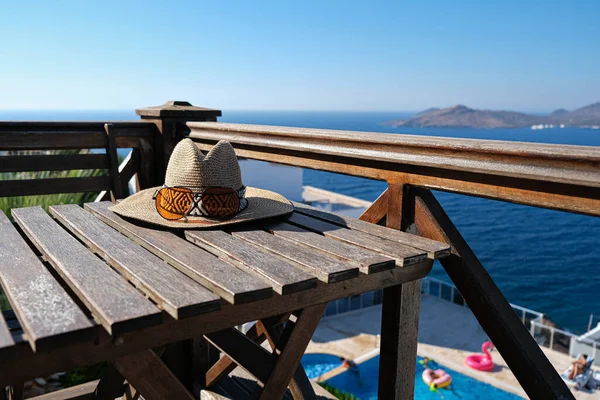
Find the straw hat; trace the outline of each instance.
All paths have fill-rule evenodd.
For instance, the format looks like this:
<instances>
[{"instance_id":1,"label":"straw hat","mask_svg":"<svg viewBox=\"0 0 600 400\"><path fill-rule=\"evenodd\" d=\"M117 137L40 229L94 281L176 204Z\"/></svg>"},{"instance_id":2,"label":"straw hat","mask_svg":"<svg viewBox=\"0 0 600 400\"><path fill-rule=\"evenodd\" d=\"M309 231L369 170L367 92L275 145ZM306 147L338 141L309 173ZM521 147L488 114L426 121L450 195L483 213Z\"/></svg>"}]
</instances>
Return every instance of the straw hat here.
<instances>
[{"instance_id":1,"label":"straw hat","mask_svg":"<svg viewBox=\"0 0 600 400\"><path fill-rule=\"evenodd\" d=\"M122 216L166 227L190 229L194 228L208 228L283 215L293 211L293 205L282 196L271 191L250 187L244 187L238 162L234 149L228 141L220 141L204 156L191 139L184 139L177 144L168 163L164 186L143 190L110 207L110 210ZM166 219L158 212L155 200L158 191L165 187L174 188L187 188L197 194L208 188L230 188L239 194L239 212L229 219L221 219L204 216L198 212L190 212L187 216L174 220ZM197 211L203 207L199 205Z\"/></svg>"}]
</instances>

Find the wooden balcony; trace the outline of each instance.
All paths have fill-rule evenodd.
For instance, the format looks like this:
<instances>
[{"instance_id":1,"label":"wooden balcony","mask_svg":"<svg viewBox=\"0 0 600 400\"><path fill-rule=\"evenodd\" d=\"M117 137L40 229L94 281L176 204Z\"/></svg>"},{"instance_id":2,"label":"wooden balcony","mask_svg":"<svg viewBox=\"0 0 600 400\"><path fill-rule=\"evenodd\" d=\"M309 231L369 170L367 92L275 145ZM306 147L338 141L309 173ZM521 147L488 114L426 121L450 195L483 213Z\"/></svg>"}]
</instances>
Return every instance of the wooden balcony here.
<instances>
[{"instance_id":1,"label":"wooden balcony","mask_svg":"<svg viewBox=\"0 0 600 400\"><path fill-rule=\"evenodd\" d=\"M139 189L163 184L166 162L175 144L183 138L190 137L201 150L208 150L221 139L230 141L240 157L385 181L389 186L362 216L352 229L367 231L374 229L376 224L411 233L451 245L452 253L439 261L527 394L534 399L571 399L573 395L547 359L499 289L431 192L432 189L600 217L600 149L591 147L462 139L220 123L215 121L221 111L194 107L184 102L171 102L161 106L137 110L141 122L0 122L0 172L99 169L105 172L93 178L52 178L36 180L0 180L0 197L72 192L101 192L97 199L121 198L127 195L127 183L134 177ZM379 398L413 398L418 319L407 309L418 310L420 291L415 289L420 281L384 288L381 354L381 370ZM104 149L104 153L56 155L39 151L60 149ZM117 162L117 148L132 148L131 154L119 166ZM15 318L5 312L5 319L9 322ZM79 359L73 366L83 364Z\"/></svg>"}]
</instances>

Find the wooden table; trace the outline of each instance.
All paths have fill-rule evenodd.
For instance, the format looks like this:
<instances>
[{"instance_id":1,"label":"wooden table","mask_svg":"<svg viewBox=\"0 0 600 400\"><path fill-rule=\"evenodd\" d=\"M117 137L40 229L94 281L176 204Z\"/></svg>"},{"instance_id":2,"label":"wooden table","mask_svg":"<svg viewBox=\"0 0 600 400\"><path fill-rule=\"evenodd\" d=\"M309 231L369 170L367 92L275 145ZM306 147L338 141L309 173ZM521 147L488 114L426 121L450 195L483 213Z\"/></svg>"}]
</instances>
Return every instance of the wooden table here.
<instances>
[{"instance_id":1,"label":"wooden table","mask_svg":"<svg viewBox=\"0 0 600 400\"><path fill-rule=\"evenodd\" d=\"M322 211L298 203L290 216L210 231L169 231L127 222L108 210L109 202L86 204L84 208L74 205L50 206L49 214L39 207L12 209L13 222L0 212L0 280L17 319L6 311L0 321L0 387L10 385L16 398L25 380L107 360L115 367L107 369L94 389L97 398L111 398L122 394L125 378L130 391L139 391L146 399L193 398L190 388L219 388L223 378L239 365L262 385L261 399L281 399L289 386L294 398L314 398L311 385L299 362L329 301L422 279L430 270L434 259L449 254L449 246L428 239ZM233 327L249 321L259 321L245 334ZM207 341L223 353L221 359L210 358ZM418 320L418 310L402 310ZM266 339L272 347L272 353L260 345ZM383 331L382 344L388 339ZM416 323L413 338L416 346Z\"/></svg>"}]
</instances>

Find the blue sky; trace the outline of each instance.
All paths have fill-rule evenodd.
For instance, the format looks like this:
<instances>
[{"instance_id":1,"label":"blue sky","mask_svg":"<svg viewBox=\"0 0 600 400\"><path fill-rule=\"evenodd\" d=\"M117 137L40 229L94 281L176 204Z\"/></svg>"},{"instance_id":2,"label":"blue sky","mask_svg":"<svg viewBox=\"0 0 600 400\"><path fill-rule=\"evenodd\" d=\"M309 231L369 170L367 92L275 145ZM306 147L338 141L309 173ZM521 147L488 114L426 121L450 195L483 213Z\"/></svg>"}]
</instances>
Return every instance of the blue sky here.
<instances>
[{"instance_id":1,"label":"blue sky","mask_svg":"<svg viewBox=\"0 0 600 400\"><path fill-rule=\"evenodd\" d=\"M159 104L171 99L187 100L197 105L232 110L378 110L407 111L461 103L475 107L534 111L576 107L600 100L600 0L572 1L461 1L286 1L4 1L0 8L0 109L126 109Z\"/></svg>"}]
</instances>

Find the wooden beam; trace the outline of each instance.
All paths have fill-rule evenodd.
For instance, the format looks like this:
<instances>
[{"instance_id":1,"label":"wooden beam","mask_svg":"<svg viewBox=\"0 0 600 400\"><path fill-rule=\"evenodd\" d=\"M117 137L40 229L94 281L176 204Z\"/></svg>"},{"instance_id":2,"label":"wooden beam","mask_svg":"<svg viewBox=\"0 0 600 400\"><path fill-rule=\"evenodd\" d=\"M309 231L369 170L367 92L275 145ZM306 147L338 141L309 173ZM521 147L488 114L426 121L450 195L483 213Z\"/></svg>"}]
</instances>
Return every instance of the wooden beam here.
<instances>
[{"instance_id":1,"label":"wooden beam","mask_svg":"<svg viewBox=\"0 0 600 400\"><path fill-rule=\"evenodd\" d=\"M482 327L490 338L525 391L533 399L574 399L573 395L521 321L483 266L433 195L428 189L412 188L416 194L415 215L417 228L426 237L440 241L444 241L452 246L453 251L450 256L439 260L458 289Z\"/></svg>"},{"instance_id":2,"label":"wooden beam","mask_svg":"<svg viewBox=\"0 0 600 400\"><path fill-rule=\"evenodd\" d=\"M298 364L289 385L290 390L295 400L306 399L314 399L316 395L309 378L308 378L302 365ZM280 325L267 323L263 321L257 321L260 330L264 332L271 348L274 354L275 353L286 345L282 341L283 327ZM293 322L289 321L288 324L294 324Z\"/></svg>"},{"instance_id":3,"label":"wooden beam","mask_svg":"<svg viewBox=\"0 0 600 400\"><path fill-rule=\"evenodd\" d=\"M21 155L1 156L0 161L0 172L44 171L102 169L108 169L108 158L106 154L57 154L53 155Z\"/></svg>"},{"instance_id":4,"label":"wooden beam","mask_svg":"<svg viewBox=\"0 0 600 400\"><path fill-rule=\"evenodd\" d=\"M125 356L120 358L115 361L115 365L117 369L138 392L147 400L177 399L186 399L193 400L194 397L161 360L159 356L152 350L147 350L141 352Z\"/></svg>"},{"instance_id":5,"label":"wooden beam","mask_svg":"<svg viewBox=\"0 0 600 400\"><path fill-rule=\"evenodd\" d=\"M97 399L95 396L95 391L98 384L100 380L96 380L82 384L64 389L29 398L29 400L88 400ZM123 385L121 389L124 389ZM113 400L114 398L110 399Z\"/></svg>"},{"instance_id":6,"label":"wooden beam","mask_svg":"<svg viewBox=\"0 0 600 400\"><path fill-rule=\"evenodd\" d=\"M0 197L26 196L44 194L70 193L87 192L98 192L110 188L111 182L109 176L95 176L97 177L75 178L59 178L37 179L9 180L4 180L0 181Z\"/></svg>"},{"instance_id":7,"label":"wooden beam","mask_svg":"<svg viewBox=\"0 0 600 400\"><path fill-rule=\"evenodd\" d=\"M380 399L412 399L414 395L414 379L416 372L415 362L417 354L418 328L419 316L421 280L410 282L383 289L381 335L378 395ZM404 197L404 185L397 183L390 183L387 190L387 214L386 223L387 227L399 230L402 225L404 204L412 199Z\"/></svg>"},{"instance_id":8,"label":"wooden beam","mask_svg":"<svg viewBox=\"0 0 600 400\"><path fill-rule=\"evenodd\" d=\"M124 385L125 379L121 373L116 369L114 365L108 364L101 372L100 379L92 392L95 399L102 400L112 400L123 395L124 391Z\"/></svg>"},{"instance_id":9,"label":"wooden beam","mask_svg":"<svg viewBox=\"0 0 600 400\"><path fill-rule=\"evenodd\" d=\"M129 194L129 182L134 175L140 170L140 153L139 149L132 149L121 163L118 168L118 172L120 176L120 180L122 195L126 198Z\"/></svg>"},{"instance_id":10,"label":"wooden beam","mask_svg":"<svg viewBox=\"0 0 600 400\"><path fill-rule=\"evenodd\" d=\"M361 220L375 224L377 224L385 218L388 208L388 189L386 189L372 204L368 209L363 212L359 218Z\"/></svg>"},{"instance_id":11,"label":"wooden beam","mask_svg":"<svg viewBox=\"0 0 600 400\"><path fill-rule=\"evenodd\" d=\"M121 181L119 173L119 165L117 153L116 136L113 124L105 124L104 126L107 136L107 143L106 152L109 158L109 174L111 181L111 189L114 199L123 199L123 189L121 185Z\"/></svg>"},{"instance_id":12,"label":"wooden beam","mask_svg":"<svg viewBox=\"0 0 600 400\"><path fill-rule=\"evenodd\" d=\"M237 156L254 159L386 181L400 180L406 184L536 206L600 216L600 172L597 167L600 157L600 151L593 147L457 139L402 135L391 135L363 132L346 132L309 129L245 125L239 124L187 123L191 130L190 136L201 150L207 150L220 140L229 140L235 148Z\"/></svg>"},{"instance_id":13,"label":"wooden beam","mask_svg":"<svg viewBox=\"0 0 600 400\"><path fill-rule=\"evenodd\" d=\"M416 366L421 280L417 280L388 288L383 290L382 315L378 395L380 399L412 399L414 395L414 379L416 372Z\"/></svg>"},{"instance_id":14,"label":"wooden beam","mask_svg":"<svg viewBox=\"0 0 600 400\"><path fill-rule=\"evenodd\" d=\"M209 341L232 359L241 367L259 380L260 382L265 383L268 379L275 366L275 362L268 351L260 346L255 345L253 340L234 328L228 328L217 332L205 335L208 341Z\"/></svg>"},{"instance_id":15,"label":"wooden beam","mask_svg":"<svg viewBox=\"0 0 600 400\"><path fill-rule=\"evenodd\" d=\"M289 383L296 372L301 358L305 351L327 305L327 303L321 304L303 309L281 353L277 358L275 364L259 398L262 400L283 398Z\"/></svg>"},{"instance_id":16,"label":"wooden beam","mask_svg":"<svg viewBox=\"0 0 600 400\"><path fill-rule=\"evenodd\" d=\"M103 148L107 147L107 138L104 128L104 122L65 122L35 121L18 122L10 121L0 121L0 151L29 150ZM141 140L153 137L156 133L156 125L143 121L135 122L112 122L113 126L118 129L117 146L123 148L139 148Z\"/></svg>"}]
</instances>

